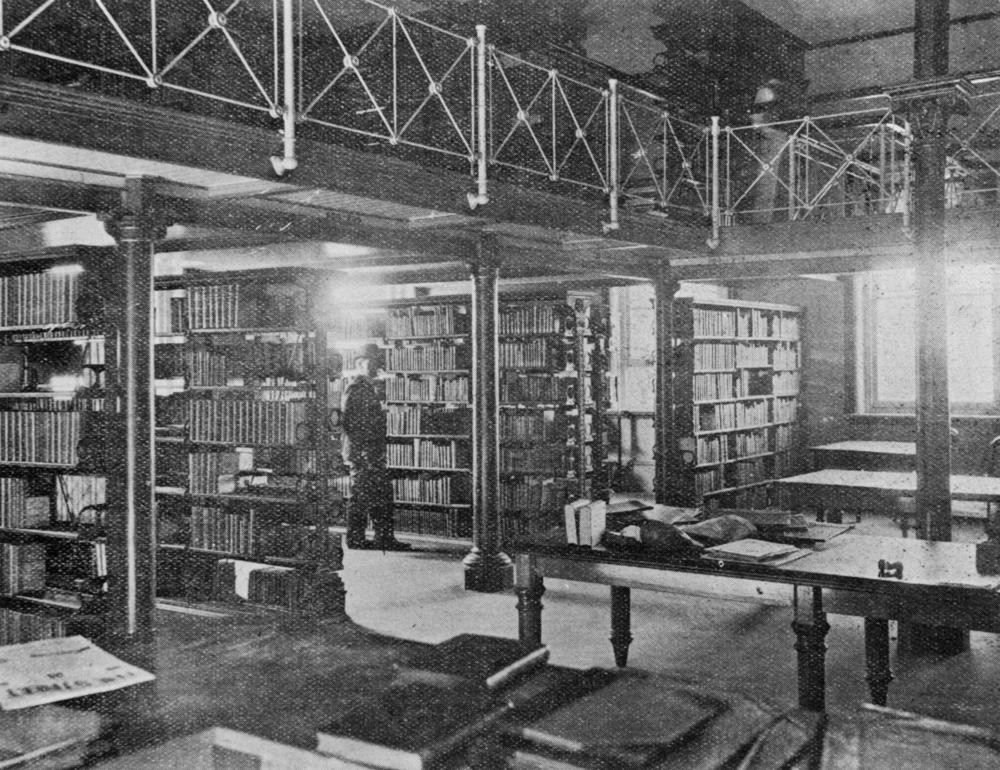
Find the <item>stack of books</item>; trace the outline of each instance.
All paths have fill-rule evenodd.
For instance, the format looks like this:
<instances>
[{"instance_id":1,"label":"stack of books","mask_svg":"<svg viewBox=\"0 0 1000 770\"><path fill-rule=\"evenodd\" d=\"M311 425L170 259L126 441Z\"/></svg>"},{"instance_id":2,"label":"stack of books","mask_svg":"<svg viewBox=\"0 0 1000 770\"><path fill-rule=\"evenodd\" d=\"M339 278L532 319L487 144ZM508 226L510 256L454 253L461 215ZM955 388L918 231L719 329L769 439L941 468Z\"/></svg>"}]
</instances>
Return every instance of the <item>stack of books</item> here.
<instances>
[{"instance_id":1,"label":"stack of books","mask_svg":"<svg viewBox=\"0 0 1000 770\"><path fill-rule=\"evenodd\" d=\"M385 691L348 712L317 732L317 749L320 753L363 766L393 770L422 770L464 750L495 728L499 720L517 707L517 698L511 697L511 688L528 674L544 666L548 658L548 647L525 649L517 640L467 634L452 638L398 669L393 681Z\"/></svg>"}]
</instances>

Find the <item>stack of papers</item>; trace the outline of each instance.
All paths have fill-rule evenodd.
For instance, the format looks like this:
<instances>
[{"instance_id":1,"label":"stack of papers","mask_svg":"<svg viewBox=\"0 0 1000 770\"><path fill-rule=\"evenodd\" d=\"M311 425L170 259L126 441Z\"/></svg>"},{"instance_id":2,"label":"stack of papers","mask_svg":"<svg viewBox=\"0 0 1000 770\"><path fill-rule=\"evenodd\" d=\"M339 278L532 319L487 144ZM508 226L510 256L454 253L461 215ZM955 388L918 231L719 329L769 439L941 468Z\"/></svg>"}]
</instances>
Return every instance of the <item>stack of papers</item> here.
<instances>
[{"instance_id":1,"label":"stack of papers","mask_svg":"<svg viewBox=\"0 0 1000 770\"><path fill-rule=\"evenodd\" d=\"M772 563L778 560L784 561L789 557L803 555L809 552L792 545L773 542L751 538L746 538L736 541L706 548L702 557L717 560L750 563Z\"/></svg>"}]
</instances>

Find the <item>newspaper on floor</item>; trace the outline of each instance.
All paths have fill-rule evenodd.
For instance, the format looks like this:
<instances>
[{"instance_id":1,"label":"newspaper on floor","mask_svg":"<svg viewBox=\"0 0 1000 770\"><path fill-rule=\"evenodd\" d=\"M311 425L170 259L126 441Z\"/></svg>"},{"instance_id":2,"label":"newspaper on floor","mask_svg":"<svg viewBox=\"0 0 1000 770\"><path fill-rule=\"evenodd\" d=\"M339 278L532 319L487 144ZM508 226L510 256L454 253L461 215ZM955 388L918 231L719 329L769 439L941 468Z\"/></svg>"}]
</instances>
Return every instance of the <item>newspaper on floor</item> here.
<instances>
[{"instance_id":1,"label":"newspaper on floor","mask_svg":"<svg viewBox=\"0 0 1000 770\"><path fill-rule=\"evenodd\" d=\"M0 647L0 710L16 710L122 688L153 680L153 674L130 664L101 649L83 636L71 636Z\"/></svg>"}]
</instances>

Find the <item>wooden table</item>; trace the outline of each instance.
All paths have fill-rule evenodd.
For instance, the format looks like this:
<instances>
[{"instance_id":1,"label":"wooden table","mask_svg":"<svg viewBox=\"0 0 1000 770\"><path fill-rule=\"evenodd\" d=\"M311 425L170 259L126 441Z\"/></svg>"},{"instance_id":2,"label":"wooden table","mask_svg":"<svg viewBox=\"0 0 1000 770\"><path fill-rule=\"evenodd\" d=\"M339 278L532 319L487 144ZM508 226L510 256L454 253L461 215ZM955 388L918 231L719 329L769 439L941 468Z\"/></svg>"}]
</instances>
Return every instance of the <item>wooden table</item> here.
<instances>
[{"instance_id":1,"label":"wooden table","mask_svg":"<svg viewBox=\"0 0 1000 770\"><path fill-rule=\"evenodd\" d=\"M900 510L898 504L899 497L915 497L917 486L915 473L902 471L871 471L840 469L826 469L775 480L781 506L793 510L815 508L821 520L839 521L841 511L849 511L859 515L864 510L887 510L898 518L905 537L909 527L909 514ZM951 475L951 495L953 500L976 501L992 503L1000 502L1000 477Z\"/></svg>"},{"instance_id":2,"label":"wooden table","mask_svg":"<svg viewBox=\"0 0 1000 770\"><path fill-rule=\"evenodd\" d=\"M631 588L659 591L676 590L678 573L705 574L794 585L795 618L793 624L797 639L799 705L816 711L825 709L825 637L829 628L826 612L864 617L866 676L873 703L885 705L892 674L889 664L889 620L1000 633L1000 577L976 573L974 544L853 535L837 537L822 548L783 566L738 563L694 558L673 558L587 549L573 546L524 542L514 546L520 640L531 645L542 644L541 603L545 577L610 585L611 638L616 664L625 667L631 638ZM879 560L902 563L902 577L879 577Z\"/></svg>"},{"instance_id":3,"label":"wooden table","mask_svg":"<svg viewBox=\"0 0 1000 770\"><path fill-rule=\"evenodd\" d=\"M814 469L837 468L863 470L887 470L904 471L913 470L915 466L916 446L914 442L874 441L852 440L810 447Z\"/></svg>"}]
</instances>

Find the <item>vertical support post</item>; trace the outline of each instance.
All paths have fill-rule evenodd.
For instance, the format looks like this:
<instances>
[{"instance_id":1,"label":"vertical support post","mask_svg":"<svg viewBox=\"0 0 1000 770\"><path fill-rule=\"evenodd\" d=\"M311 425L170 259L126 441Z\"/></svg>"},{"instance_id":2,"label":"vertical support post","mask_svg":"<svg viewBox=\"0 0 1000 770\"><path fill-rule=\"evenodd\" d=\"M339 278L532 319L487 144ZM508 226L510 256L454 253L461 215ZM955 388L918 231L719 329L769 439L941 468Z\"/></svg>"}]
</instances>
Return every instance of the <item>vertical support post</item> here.
<instances>
[{"instance_id":1,"label":"vertical support post","mask_svg":"<svg viewBox=\"0 0 1000 770\"><path fill-rule=\"evenodd\" d=\"M866 680L869 686L871 702L876 705L883 706L887 704L888 687L893 679L893 675L890 665L890 650L889 621L883 618L866 617L864 621L866 672Z\"/></svg>"},{"instance_id":2,"label":"vertical support post","mask_svg":"<svg viewBox=\"0 0 1000 770\"><path fill-rule=\"evenodd\" d=\"M602 229L606 232L620 229L618 208L620 185L619 156L620 151L619 128L618 121L619 115L618 80L609 78L608 85L608 147L609 169L608 173L609 221L603 225Z\"/></svg>"},{"instance_id":3,"label":"vertical support post","mask_svg":"<svg viewBox=\"0 0 1000 770\"><path fill-rule=\"evenodd\" d=\"M670 487L671 468L677 467L679 449L674 430L673 364L675 331L674 326L673 299L679 287L668 262L663 262L658 267L654 280L656 355L654 422L655 429L654 448L654 489L656 503L667 504L671 498Z\"/></svg>"},{"instance_id":4,"label":"vertical support post","mask_svg":"<svg viewBox=\"0 0 1000 770\"><path fill-rule=\"evenodd\" d=\"M488 143L487 120L487 59L486 26L479 23L476 27L476 58L475 117L476 132L474 153L477 169L477 192L467 195L470 208L474 209L489 202L487 182Z\"/></svg>"},{"instance_id":5,"label":"vertical support post","mask_svg":"<svg viewBox=\"0 0 1000 770\"><path fill-rule=\"evenodd\" d=\"M544 583L542 578L536 574L534 556L524 553L516 555L515 576L515 590L518 598L517 605L519 624L519 640L522 646L528 649L533 649L542 645L541 615L543 606L541 599L544 593Z\"/></svg>"},{"instance_id":6,"label":"vertical support post","mask_svg":"<svg viewBox=\"0 0 1000 770\"><path fill-rule=\"evenodd\" d=\"M464 559L466 589L487 592L495 592L510 587L512 578L512 561L500 548L499 509L499 444L498 417L499 413L497 339L498 290L500 261L495 242L488 236L483 236L477 243L475 257L470 265L472 277L473 437L473 547Z\"/></svg>"},{"instance_id":7,"label":"vertical support post","mask_svg":"<svg viewBox=\"0 0 1000 770\"><path fill-rule=\"evenodd\" d=\"M282 0L282 54L283 102L281 115L283 122L283 157L272 156L271 160L274 171L280 176L286 172L294 170L297 166L297 159L295 153L296 141L295 137L296 127L296 81L294 31L294 0Z\"/></svg>"},{"instance_id":8,"label":"vertical support post","mask_svg":"<svg viewBox=\"0 0 1000 770\"><path fill-rule=\"evenodd\" d=\"M107 440L115 451L108 453L109 527L109 595L111 619L109 645L130 648L151 643L155 590L154 457L152 321L154 241L163 234L156 221L146 178L127 177L121 208L107 219L104 226L117 242L117 254L105 277L111 293L118 295L111 301L106 324L108 362L113 368L108 386L118 410L110 418L112 428Z\"/></svg>"},{"instance_id":9,"label":"vertical support post","mask_svg":"<svg viewBox=\"0 0 1000 770\"><path fill-rule=\"evenodd\" d=\"M822 588L794 586L794 611L795 615L792 626L797 638L795 646L797 652L799 707L813 711L825 711L825 660L826 648L825 639L829 629L822 603Z\"/></svg>"},{"instance_id":10,"label":"vertical support post","mask_svg":"<svg viewBox=\"0 0 1000 770\"><path fill-rule=\"evenodd\" d=\"M720 224L721 220L720 201L720 125L718 116L711 116L711 209L710 213L711 219L711 235L707 245L712 249L717 248L720 242Z\"/></svg>"},{"instance_id":11,"label":"vertical support post","mask_svg":"<svg viewBox=\"0 0 1000 770\"><path fill-rule=\"evenodd\" d=\"M616 666L622 668L627 666L628 651L633 638L630 631L631 621L631 589L626 586L610 586L611 600L611 635L610 640L612 644Z\"/></svg>"}]
</instances>

